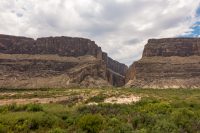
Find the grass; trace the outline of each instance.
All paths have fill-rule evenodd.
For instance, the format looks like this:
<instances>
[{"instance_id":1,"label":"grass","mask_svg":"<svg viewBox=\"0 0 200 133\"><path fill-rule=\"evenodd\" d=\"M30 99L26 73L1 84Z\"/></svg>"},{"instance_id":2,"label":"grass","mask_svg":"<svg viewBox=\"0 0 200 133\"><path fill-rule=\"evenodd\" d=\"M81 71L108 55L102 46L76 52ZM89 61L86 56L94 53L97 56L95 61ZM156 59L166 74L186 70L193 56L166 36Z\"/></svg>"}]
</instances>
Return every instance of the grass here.
<instances>
[{"instance_id":1,"label":"grass","mask_svg":"<svg viewBox=\"0 0 200 133\"><path fill-rule=\"evenodd\" d=\"M43 107L39 104L30 104L22 105L10 104L12 105L0 106L0 113L13 112L18 112L25 111L30 112L30 111L34 112L43 111Z\"/></svg>"},{"instance_id":2,"label":"grass","mask_svg":"<svg viewBox=\"0 0 200 133\"><path fill-rule=\"evenodd\" d=\"M153 89L139 89L109 88L104 89L86 88L84 89L58 89L36 90L29 91L30 95L37 93L38 95L32 96L37 98L48 97L55 97L55 95L64 96L68 96L72 99L63 102L44 104L33 104L20 105L16 104L0 106L0 133L5 133L9 132L22 133L32 132L45 133L111 133L171 133L196 133L200 132L200 90L196 89L188 90L190 89L167 89L163 90ZM109 104L103 103L105 99L112 96L118 97L121 95L132 95L130 94L143 97L138 103L124 104ZM11 93L20 94L19 98L31 98L26 96L27 90L11 90L7 92L5 91L1 93ZM18 97L7 95L7 97L2 98L2 100L9 99L18 99ZM99 103L96 105L87 105L91 102ZM84 97L82 99L77 100L77 97Z\"/></svg>"}]
</instances>

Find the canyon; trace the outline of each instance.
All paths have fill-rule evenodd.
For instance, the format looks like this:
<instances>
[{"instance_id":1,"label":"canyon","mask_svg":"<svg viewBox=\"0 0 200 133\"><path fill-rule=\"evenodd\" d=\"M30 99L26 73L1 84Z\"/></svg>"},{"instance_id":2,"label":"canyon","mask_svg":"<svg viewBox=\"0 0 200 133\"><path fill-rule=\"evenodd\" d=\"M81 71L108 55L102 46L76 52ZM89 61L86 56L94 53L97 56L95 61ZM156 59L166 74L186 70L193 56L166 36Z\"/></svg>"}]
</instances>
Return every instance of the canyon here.
<instances>
[{"instance_id":1,"label":"canyon","mask_svg":"<svg viewBox=\"0 0 200 133\"><path fill-rule=\"evenodd\" d=\"M0 88L56 88L79 87L123 87L121 86L139 88L200 88L200 38L174 38L152 39L148 40L148 42L145 46L142 57L141 59L133 63L129 68L124 64L114 60L108 56L106 52L103 52L99 46L95 42L85 38L71 37L62 36L58 37L44 37L36 39L17 36L4 35L0 34Z\"/></svg>"}]
</instances>

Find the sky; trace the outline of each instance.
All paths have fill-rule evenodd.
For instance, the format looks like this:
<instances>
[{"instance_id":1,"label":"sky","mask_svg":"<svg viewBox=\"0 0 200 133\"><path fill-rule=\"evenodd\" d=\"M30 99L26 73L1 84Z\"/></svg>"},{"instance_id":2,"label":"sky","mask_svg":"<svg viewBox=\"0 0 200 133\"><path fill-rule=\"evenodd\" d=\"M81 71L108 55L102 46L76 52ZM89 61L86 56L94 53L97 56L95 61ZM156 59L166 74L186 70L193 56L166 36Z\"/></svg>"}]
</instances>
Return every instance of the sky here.
<instances>
[{"instance_id":1,"label":"sky","mask_svg":"<svg viewBox=\"0 0 200 133\"><path fill-rule=\"evenodd\" d=\"M0 0L0 34L5 34L32 37L34 38L52 36L67 36L88 38L95 41L97 45L101 47L109 56L118 61L129 65L141 58L144 46L150 38L186 37L200 37L200 0Z\"/></svg>"}]
</instances>

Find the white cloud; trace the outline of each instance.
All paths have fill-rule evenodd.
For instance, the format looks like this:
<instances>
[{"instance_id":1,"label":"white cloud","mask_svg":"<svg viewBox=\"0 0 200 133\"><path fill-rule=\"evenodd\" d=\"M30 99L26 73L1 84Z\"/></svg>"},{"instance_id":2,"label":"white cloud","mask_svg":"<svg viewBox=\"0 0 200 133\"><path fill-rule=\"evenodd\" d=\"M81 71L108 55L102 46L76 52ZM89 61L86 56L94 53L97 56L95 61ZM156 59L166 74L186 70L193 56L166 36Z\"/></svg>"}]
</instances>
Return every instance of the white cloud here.
<instances>
[{"instance_id":1,"label":"white cloud","mask_svg":"<svg viewBox=\"0 0 200 133\"><path fill-rule=\"evenodd\" d=\"M33 37L52 36L66 35L67 36L79 36L89 38L96 41L98 45L102 47L111 57L129 65L135 60L140 59L142 51L145 44L149 38L172 37L189 33L191 31L190 27L199 19L196 15L196 11L199 5L200 0L0 0L0 33Z\"/></svg>"}]
</instances>

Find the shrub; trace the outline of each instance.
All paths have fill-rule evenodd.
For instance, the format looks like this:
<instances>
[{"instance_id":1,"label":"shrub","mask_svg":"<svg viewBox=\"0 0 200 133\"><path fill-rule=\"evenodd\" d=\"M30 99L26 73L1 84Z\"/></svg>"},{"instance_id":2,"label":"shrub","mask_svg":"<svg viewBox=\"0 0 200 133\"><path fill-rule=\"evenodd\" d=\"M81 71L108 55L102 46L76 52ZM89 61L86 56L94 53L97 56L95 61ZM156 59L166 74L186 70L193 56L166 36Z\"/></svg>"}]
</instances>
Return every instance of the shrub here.
<instances>
[{"instance_id":1,"label":"shrub","mask_svg":"<svg viewBox=\"0 0 200 133\"><path fill-rule=\"evenodd\" d=\"M133 129L130 124L126 123L125 123L121 121L115 117L107 120L109 121L107 122L105 132L120 133L127 133L128 131L128 133L133 131Z\"/></svg>"},{"instance_id":2,"label":"shrub","mask_svg":"<svg viewBox=\"0 0 200 133\"><path fill-rule=\"evenodd\" d=\"M68 105L70 107L74 106L76 104L81 100L84 98L81 96L70 96L68 99L58 102L57 103L65 105Z\"/></svg>"},{"instance_id":3,"label":"shrub","mask_svg":"<svg viewBox=\"0 0 200 133\"><path fill-rule=\"evenodd\" d=\"M37 130L39 128L40 124L40 122L36 119L32 119L30 120L29 129L32 130Z\"/></svg>"},{"instance_id":4,"label":"shrub","mask_svg":"<svg viewBox=\"0 0 200 133\"><path fill-rule=\"evenodd\" d=\"M109 124L109 125L114 127L120 125L121 123L118 119L114 117L115 118L111 118Z\"/></svg>"},{"instance_id":5,"label":"shrub","mask_svg":"<svg viewBox=\"0 0 200 133\"><path fill-rule=\"evenodd\" d=\"M56 120L54 116L53 115L45 114L41 117L40 122L40 126L43 127L52 128L53 126L56 122Z\"/></svg>"},{"instance_id":6,"label":"shrub","mask_svg":"<svg viewBox=\"0 0 200 133\"><path fill-rule=\"evenodd\" d=\"M161 102L157 103L150 103L146 105L144 105L144 106L139 108L141 112L151 113L162 114L167 114L171 112L171 105L170 107L169 103Z\"/></svg>"},{"instance_id":7,"label":"shrub","mask_svg":"<svg viewBox=\"0 0 200 133\"><path fill-rule=\"evenodd\" d=\"M177 127L178 127L180 132L196 132L194 131L199 130L200 124L199 122L200 116L196 113L188 109L182 108L184 109L180 109L174 110L174 111L171 116L172 120Z\"/></svg>"},{"instance_id":8,"label":"shrub","mask_svg":"<svg viewBox=\"0 0 200 133\"><path fill-rule=\"evenodd\" d=\"M177 127L173 122L169 121L169 119L161 119L163 120L158 120L152 129L152 131L150 132L158 133L162 132L167 133L177 133L178 132L178 128Z\"/></svg>"},{"instance_id":9,"label":"shrub","mask_svg":"<svg viewBox=\"0 0 200 133\"><path fill-rule=\"evenodd\" d=\"M10 104L12 105L0 106L0 113L4 113L8 111L15 112L21 111L25 111L27 107L28 106L24 105Z\"/></svg>"},{"instance_id":10,"label":"shrub","mask_svg":"<svg viewBox=\"0 0 200 133\"><path fill-rule=\"evenodd\" d=\"M65 120L65 126L68 127L74 124L74 119L76 118L71 118L71 117Z\"/></svg>"},{"instance_id":11,"label":"shrub","mask_svg":"<svg viewBox=\"0 0 200 133\"><path fill-rule=\"evenodd\" d=\"M86 101L86 103L93 102L94 102L98 103L103 102L106 97L105 95L101 94L94 96L90 98Z\"/></svg>"},{"instance_id":12,"label":"shrub","mask_svg":"<svg viewBox=\"0 0 200 133\"><path fill-rule=\"evenodd\" d=\"M22 132L28 132L30 123L31 122L27 119L23 118L19 118L16 122L14 126L14 130L20 132L24 131Z\"/></svg>"},{"instance_id":13,"label":"shrub","mask_svg":"<svg viewBox=\"0 0 200 133\"><path fill-rule=\"evenodd\" d=\"M117 104L101 104L97 105L83 106L82 106L78 108L78 112L84 114L88 113L95 114L99 113L103 115L110 115L114 116L119 115L129 114L129 111L132 109L129 109L133 106L131 105L125 105L121 104L123 105Z\"/></svg>"},{"instance_id":14,"label":"shrub","mask_svg":"<svg viewBox=\"0 0 200 133\"><path fill-rule=\"evenodd\" d=\"M30 130L34 130L32 131L42 128L52 128L56 122L56 121L53 116L46 114L39 114L37 115L30 116L28 117L20 118L16 119L16 123L15 121L13 129L15 131L21 132L19 131L28 132Z\"/></svg>"},{"instance_id":15,"label":"shrub","mask_svg":"<svg viewBox=\"0 0 200 133\"><path fill-rule=\"evenodd\" d=\"M102 127L103 121L103 117L100 115L95 115L87 114L89 115L82 116L78 121L78 125L82 130L87 132L88 133L98 133Z\"/></svg>"},{"instance_id":16,"label":"shrub","mask_svg":"<svg viewBox=\"0 0 200 133\"><path fill-rule=\"evenodd\" d=\"M51 131L48 132L51 133L65 133L63 129L59 128L54 128L56 129L52 129Z\"/></svg>"},{"instance_id":17,"label":"shrub","mask_svg":"<svg viewBox=\"0 0 200 133\"><path fill-rule=\"evenodd\" d=\"M146 127L146 128L154 126L156 121L158 118L156 114L141 113L140 113L138 114L137 114L133 117L132 122L132 127L135 129L140 129L144 127Z\"/></svg>"},{"instance_id":18,"label":"shrub","mask_svg":"<svg viewBox=\"0 0 200 133\"><path fill-rule=\"evenodd\" d=\"M27 109L25 110L34 112L43 111L43 109L41 105L37 104L29 104L28 106L27 104Z\"/></svg>"},{"instance_id":19,"label":"shrub","mask_svg":"<svg viewBox=\"0 0 200 133\"><path fill-rule=\"evenodd\" d=\"M154 104L152 103L157 103L161 102L157 99L152 97L151 98L147 97L142 98L139 102L136 102L135 106L141 106L148 105L150 103Z\"/></svg>"},{"instance_id":20,"label":"shrub","mask_svg":"<svg viewBox=\"0 0 200 133\"><path fill-rule=\"evenodd\" d=\"M0 106L0 113L5 113L9 110L8 109L6 106Z\"/></svg>"},{"instance_id":21,"label":"shrub","mask_svg":"<svg viewBox=\"0 0 200 133\"><path fill-rule=\"evenodd\" d=\"M24 105L10 104L12 105L0 106L0 113L4 113L9 111L13 112L24 111L30 111L34 112L43 111L43 109L41 105L37 104L30 104Z\"/></svg>"},{"instance_id":22,"label":"shrub","mask_svg":"<svg viewBox=\"0 0 200 133\"><path fill-rule=\"evenodd\" d=\"M4 133L8 132L8 130L5 126L0 123L0 133Z\"/></svg>"}]
</instances>

